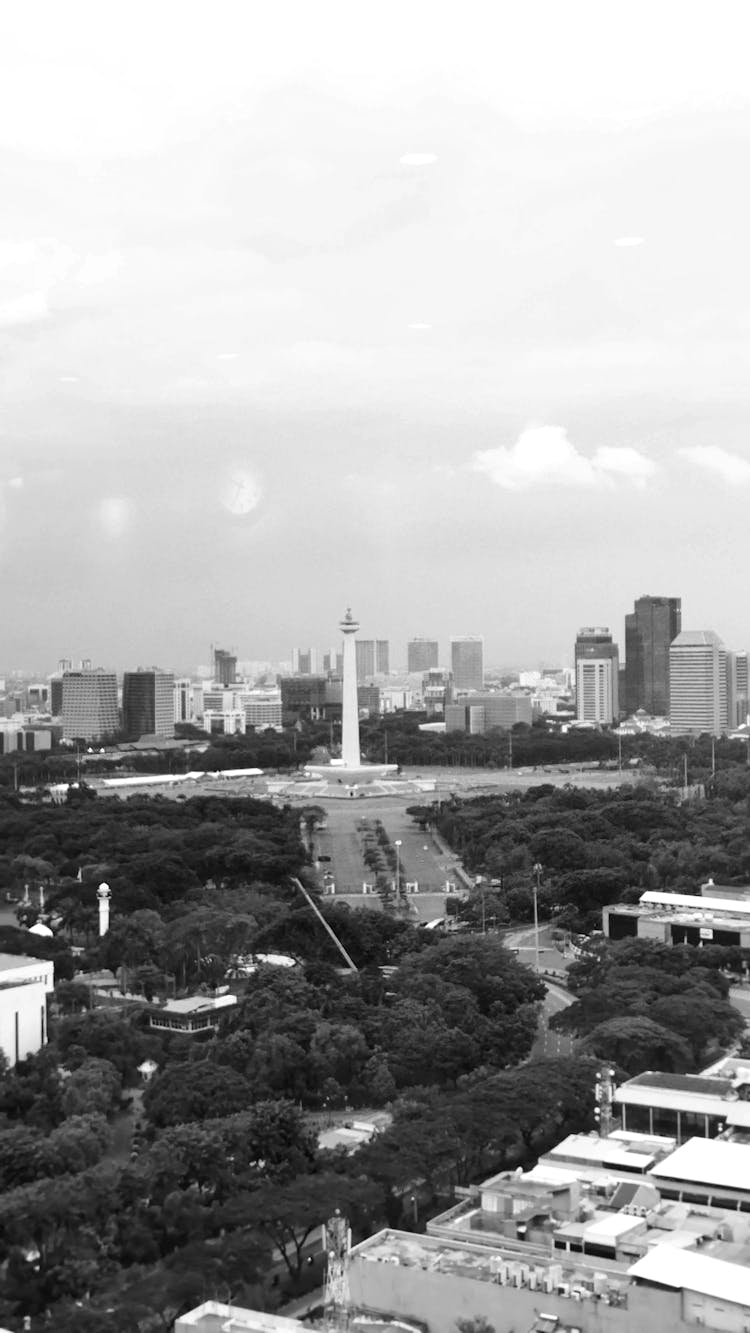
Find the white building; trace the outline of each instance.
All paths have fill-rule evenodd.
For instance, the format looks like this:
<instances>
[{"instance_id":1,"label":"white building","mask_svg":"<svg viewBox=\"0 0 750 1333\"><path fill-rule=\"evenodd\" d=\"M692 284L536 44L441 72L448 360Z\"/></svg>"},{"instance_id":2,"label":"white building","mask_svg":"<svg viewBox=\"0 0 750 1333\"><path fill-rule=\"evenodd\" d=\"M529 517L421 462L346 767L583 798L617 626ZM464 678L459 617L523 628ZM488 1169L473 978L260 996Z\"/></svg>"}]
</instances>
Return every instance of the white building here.
<instances>
[{"instance_id":1,"label":"white building","mask_svg":"<svg viewBox=\"0 0 750 1333\"><path fill-rule=\"evenodd\" d=\"M0 1046L11 1067L39 1051L47 1041L47 1014L46 997L54 991L54 967L52 961L36 959L21 955L12 955L1 953L0 958Z\"/></svg>"},{"instance_id":2,"label":"white building","mask_svg":"<svg viewBox=\"0 0 750 1333\"><path fill-rule=\"evenodd\" d=\"M705 733L718 737L728 726L728 688L727 653L723 643L714 631L682 631L669 647L670 706L671 735L687 734L698 735Z\"/></svg>"}]
</instances>

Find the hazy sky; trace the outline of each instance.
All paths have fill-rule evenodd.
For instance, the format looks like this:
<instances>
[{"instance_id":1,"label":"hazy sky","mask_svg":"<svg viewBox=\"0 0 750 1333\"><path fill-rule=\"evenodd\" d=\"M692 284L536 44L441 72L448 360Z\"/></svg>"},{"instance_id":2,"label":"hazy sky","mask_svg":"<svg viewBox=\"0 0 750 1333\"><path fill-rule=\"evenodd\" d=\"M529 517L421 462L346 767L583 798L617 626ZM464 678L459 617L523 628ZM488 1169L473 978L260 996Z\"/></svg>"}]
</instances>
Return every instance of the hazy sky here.
<instances>
[{"instance_id":1,"label":"hazy sky","mask_svg":"<svg viewBox=\"0 0 750 1333\"><path fill-rule=\"evenodd\" d=\"M624 615L639 594L682 595L685 628L715 628L731 647L750 646L744 579L750 495L750 109L747 4L633 3L332 3L326 0L26 3L0 17L0 551L3 597L1 669L50 670L62 655L123 669L150 663L187 668L207 660L210 642L235 646L242 658L289 657L292 644L336 642L336 621L350 602L367 637L390 637L396 665L410 635L485 634L489 662L570 661L577 626L608 623L622 642Z\"/></svg>"}]
</instances>

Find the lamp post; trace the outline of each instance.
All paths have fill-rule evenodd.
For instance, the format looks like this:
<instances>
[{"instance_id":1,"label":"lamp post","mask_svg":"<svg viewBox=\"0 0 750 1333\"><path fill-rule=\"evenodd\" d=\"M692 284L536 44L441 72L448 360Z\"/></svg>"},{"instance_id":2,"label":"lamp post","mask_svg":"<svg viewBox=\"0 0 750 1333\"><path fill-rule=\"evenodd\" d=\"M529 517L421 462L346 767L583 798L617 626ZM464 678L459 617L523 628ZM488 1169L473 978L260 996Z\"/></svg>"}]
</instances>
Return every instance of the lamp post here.
<instances>
[{"instance_id":1,"label":"lamp post","mask_svg":"<svg viewBox=\"0 0 750 1333\"><path fill-rule=\"evenodd\" d=\"M396 895L397 901L400 897L400 848L403 842L399 839L396 839L394 844L396 851Z\"/></svg>"},{"instance_id":2,"label":"lamp post","mask_svg":"<svg viewBox=\"0 0 750 1333\"><path fill-rule=\"evenodd\" d=\"M535 971L539 973L539 935L538 912L538 895L542 871L541 863L536 862L533 867L533 871L535 878L533 892L534 924Z\"/></svg>"}]
</instances>

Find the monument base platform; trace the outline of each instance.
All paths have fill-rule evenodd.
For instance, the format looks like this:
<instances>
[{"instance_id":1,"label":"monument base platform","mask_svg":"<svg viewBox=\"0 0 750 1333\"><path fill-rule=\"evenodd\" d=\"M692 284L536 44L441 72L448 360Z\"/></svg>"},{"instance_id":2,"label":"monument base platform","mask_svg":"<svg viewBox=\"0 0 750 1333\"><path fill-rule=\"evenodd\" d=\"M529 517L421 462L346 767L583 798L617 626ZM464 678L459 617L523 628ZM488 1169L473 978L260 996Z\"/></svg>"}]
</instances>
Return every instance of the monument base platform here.
<instances>
[{"instance_id":1,"label":"monument base platform","mask_svg":"<svg viewBox=\"0 0 750 1333\"><path fill-rule=\"evenodd\" d=\"M363 770L350 768L344 777L341 767L322 765L306 769L304 774L292 779L268 780L268 796L300 799L306 801L329 799L371 799L380 797L409 796L433 791L437 788L433 779L415 780L397 776L397 767L389 765L373 765ZM367 774L366 781L359 780L362 772Z\"/></svg>"}]
</instances>

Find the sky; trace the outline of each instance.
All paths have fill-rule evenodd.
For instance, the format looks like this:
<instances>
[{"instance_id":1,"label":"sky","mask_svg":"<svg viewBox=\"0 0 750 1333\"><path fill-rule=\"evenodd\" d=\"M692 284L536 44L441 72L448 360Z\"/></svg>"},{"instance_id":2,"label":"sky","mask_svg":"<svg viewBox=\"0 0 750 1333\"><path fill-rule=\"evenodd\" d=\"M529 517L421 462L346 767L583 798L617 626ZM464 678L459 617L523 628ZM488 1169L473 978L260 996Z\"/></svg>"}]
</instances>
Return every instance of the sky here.
<instances>
[{"instance_id":1,"label":"sky","mask_svg":"<svg viewBox=\"0 0 750 1333\"><path fill-rule=\"evenodd\" d=\"M292 645L335 645L338 619L351 604L365 637L390 638L392 664L403 664L408 637L461 635L484 634L489 664L569 663L579 625L609 625L624 649L623 617L641 594L682 596L684 628L714 628L731 648L750 648L750 614L736 574L745 564L750 493L750 204L746 5L538 0L486 3L215 0L27 3L0 15L0 553L4 609L0 670L52 671L61 656L124 670L151 663L187 671L208 660L210 643L235 648L242 659L290 658Z\"/></svg>"}]
</instances>

